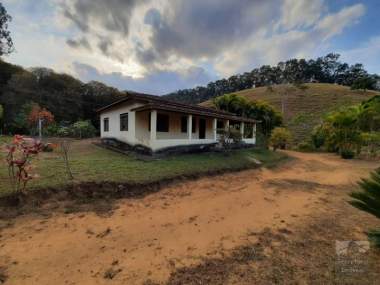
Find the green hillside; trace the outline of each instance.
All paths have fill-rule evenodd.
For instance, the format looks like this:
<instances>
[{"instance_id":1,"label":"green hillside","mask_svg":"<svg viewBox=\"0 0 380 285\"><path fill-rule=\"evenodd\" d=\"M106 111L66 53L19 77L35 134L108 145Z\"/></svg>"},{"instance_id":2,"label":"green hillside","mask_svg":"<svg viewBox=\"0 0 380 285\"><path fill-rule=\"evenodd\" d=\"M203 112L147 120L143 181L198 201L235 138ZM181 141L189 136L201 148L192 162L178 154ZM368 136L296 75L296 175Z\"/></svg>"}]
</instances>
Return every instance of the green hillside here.
<instances>
[{"instance_id":1,"label":"green hillside","mask_svg":"<svg viewBox=\"0 0 380 285\"><path fill-rule=\"evenodd\" d=\"M280 111L284 110L283 114L285 123L293 133L296 142L299 142L308 137L315 125L319 124L324 114L337 109L343 106L351 105L359 103L376 95L380 95L380 92L372 91L368 91L352 90L348 87L339 85L323 83L308 83L297 87L293 85L275 85L271 87L262 87L244 90L233 93L246 97L251 100L262 100L268 102ZM201 103L205 106L212 106L212 100Z\"/></svg>"}]
</instances>

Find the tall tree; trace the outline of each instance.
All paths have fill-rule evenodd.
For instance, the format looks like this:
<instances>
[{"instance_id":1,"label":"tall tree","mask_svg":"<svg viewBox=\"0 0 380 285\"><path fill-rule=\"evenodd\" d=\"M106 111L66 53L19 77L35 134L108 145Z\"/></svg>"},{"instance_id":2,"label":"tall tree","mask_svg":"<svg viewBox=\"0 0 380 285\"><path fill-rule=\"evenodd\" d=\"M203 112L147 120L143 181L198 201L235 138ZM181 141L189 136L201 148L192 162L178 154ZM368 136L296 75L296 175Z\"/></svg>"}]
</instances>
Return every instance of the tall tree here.
<instances>
[{"instance_id":1,"label":"tall tree","mask_svg":"<svg viewBox=\"0 0 380 285\"><path fill-rule=\"evenodd\" d=\"M12 18L7 12L7 11L0 1L0 56L6 55L10 53L14 50L13 42L8 29L8 24L12 19Z\"/></svg>"}]
</instances>

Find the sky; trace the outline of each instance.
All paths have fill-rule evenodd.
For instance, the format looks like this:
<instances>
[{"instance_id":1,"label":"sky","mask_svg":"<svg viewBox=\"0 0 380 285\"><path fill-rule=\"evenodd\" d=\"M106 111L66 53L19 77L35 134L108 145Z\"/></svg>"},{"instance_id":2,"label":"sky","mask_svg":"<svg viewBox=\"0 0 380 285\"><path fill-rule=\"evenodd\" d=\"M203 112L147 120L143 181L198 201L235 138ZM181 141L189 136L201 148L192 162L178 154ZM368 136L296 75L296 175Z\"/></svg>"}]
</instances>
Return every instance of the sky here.
<instances>
[{"instance_id":1,"label":"sky","mask_svg":"<svg viewBox=\"0 0 380 285\"><path fill-rule=\"evenodd\" d=\"M380 0L357 1L349 0L190 0L0 0L13 19L9 26L16 51L5 58L6 61L26 67L46 67L69 74L85 82L96 80L123 90L130 90L158 95L206 84L211 81L249 71L264 64L274 65L290 58L314 58L332 52L341 54L341 60L352 64L361 62L370 73L380 73Z\"/></svg>"}]
</instances>

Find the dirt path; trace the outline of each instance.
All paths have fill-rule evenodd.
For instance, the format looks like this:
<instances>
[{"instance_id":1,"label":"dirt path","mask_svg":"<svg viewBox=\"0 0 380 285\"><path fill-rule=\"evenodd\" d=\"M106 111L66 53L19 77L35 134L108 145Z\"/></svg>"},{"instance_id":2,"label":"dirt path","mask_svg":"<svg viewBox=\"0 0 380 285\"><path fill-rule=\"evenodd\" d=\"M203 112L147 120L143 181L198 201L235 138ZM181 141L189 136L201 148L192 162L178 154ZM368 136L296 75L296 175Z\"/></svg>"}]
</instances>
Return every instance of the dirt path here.
<instances>
[{"instance_id":1,"label":"dirt path","mask_svg":"<svg viewBox=\"0 0 380 285\"><path fill-rule=\"evenodd\" d=\"M332 234L326 248L335 243L335 239L342 240L354 238L360 240L366 239L364 232L378 221L346 204L347 193L355 188L355 182L376 167L376 163L357 161L344 161L332 155L291 153L296 159L276 169L251 170L177 184L139 200L120 200L117 210L108 216L99 216L93 213L58 214L48 219L30 215L17 218L14 225L0 232L0 264L7 279L6 284L143 284L170 282L174 284L248 284L238 274L231 277L228 273L226 278L211 282L196 283L188 278L202 271L206 260L216 260L226 267L229 254L247 244L255 244L270 233L282 233L269 236L274 243L288 242L299 240L312 223L316 228L322 221L317 217L332 218L324 223L333 222L331 230L341 222L345 223L340 236ZM261 281L270 280L271 276L260 276L260 265L251 277ZM265 248L261 248L264 261L272 254ZM293 278L299 282L305 278L296 273ZM207 273L202 273L199 278L207 277ZM347 216L351 216L353 220L347 221ZM289 238L289 233L297 233Z\"/></svg>"}]
</instances>

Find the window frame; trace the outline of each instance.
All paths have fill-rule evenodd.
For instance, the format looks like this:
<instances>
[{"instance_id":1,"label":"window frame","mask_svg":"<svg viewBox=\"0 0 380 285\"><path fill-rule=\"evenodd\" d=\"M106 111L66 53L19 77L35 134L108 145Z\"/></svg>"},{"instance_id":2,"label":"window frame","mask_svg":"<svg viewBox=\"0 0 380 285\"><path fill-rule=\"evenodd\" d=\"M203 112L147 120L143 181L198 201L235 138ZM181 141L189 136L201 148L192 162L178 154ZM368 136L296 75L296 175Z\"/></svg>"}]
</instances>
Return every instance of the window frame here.
<instances>
[{"instance_id":1,"label":"window frame","mask_svg":"<svg viewBox=\"0 0 380 285\"><path fill-rule=\"evenodd\" d=\"M128 113L124 113L120 114L119 118L120 122L120 131L128 131L129 129L129 113L127 112ZM122 124L122 120L125 119L126 119L126 126ZM124 127L126 128L123 128Z\"/></svg>"}]
</instances>

